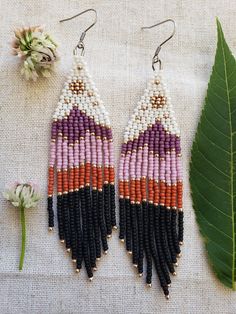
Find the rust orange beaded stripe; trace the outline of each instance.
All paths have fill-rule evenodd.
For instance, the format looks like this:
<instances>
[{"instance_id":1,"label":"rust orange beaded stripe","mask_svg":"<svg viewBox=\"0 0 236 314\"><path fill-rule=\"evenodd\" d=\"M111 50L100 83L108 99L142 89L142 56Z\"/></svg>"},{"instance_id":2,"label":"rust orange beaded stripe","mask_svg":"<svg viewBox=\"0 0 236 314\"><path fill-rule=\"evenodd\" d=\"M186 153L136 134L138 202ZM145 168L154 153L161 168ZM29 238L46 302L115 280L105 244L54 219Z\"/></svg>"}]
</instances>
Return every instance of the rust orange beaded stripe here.
<instances>
[{"instance_id":1,"label":"rust orange beaded stripe","mask_svg":"<svg viewBox=\"0 0 236 314\"><path fill-rule=\"evenodd\" d=\"M180 245L183 241L183 211L182 197L183 191L181 154L179 130L176 123L169 96L162 81L162 74L160 70L148 84L148 86L126 128L121 151L119 171L119 194L120 216L120 238L122 242L126 242L126 249L133 257L133 264L137 267L140 278L143 274L143 257L147 257L146 282L149 287L152 283L152 269L154 264L157 271L161 286L166 297L169 298L170 274L176 275L177 259L180 255Z\"/></svg>"},{"instance_id":2,"label":"rust orange beaded stripe","mask_svg":"<svg viewBox=\"0 0 236 314\"><path fill-rule=\"evenodd\" d=\"M112 227L116 228L115 203L115 181L112 131L107 113L94 85L87 71L83 57L75 56L75 63L62 91L61 97L53 117L51 133L50 154L48 173L48 198L49 230L53 230L54 224L53 197L55 184L57 188L57 207L58 229L60 241L66 245L67 252L71 253L72 259L76 266L76 272L80 271L83 260L89 278L92 279L94 270L97 266L95 261L100 258L102 249L106 254L108 250L107 238L111 236Z\"/></svg>"}]
</instances>

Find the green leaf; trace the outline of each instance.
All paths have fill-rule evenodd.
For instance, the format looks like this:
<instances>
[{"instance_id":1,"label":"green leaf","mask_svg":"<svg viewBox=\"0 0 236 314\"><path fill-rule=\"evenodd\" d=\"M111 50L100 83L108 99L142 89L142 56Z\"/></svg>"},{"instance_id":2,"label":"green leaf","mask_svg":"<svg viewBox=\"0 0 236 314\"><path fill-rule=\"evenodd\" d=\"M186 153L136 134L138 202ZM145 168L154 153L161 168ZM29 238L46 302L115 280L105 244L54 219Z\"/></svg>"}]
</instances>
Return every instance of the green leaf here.
<instances>
[{"instance_id":1,"label":"green leaf","mask_svg":"<svg viewBox=\"0 0 236 314\"><path fill-rule=\"evenodd\" d=\"M203 236L211 265L218 278L223 284L236 291L236 61L227 44L220 23L217 19L218 40L215 61L212 72L203 109L194 142L192 148L190 168L190 181L192 193L193 204L200 231Z\"/></svg>"}]
</instances>

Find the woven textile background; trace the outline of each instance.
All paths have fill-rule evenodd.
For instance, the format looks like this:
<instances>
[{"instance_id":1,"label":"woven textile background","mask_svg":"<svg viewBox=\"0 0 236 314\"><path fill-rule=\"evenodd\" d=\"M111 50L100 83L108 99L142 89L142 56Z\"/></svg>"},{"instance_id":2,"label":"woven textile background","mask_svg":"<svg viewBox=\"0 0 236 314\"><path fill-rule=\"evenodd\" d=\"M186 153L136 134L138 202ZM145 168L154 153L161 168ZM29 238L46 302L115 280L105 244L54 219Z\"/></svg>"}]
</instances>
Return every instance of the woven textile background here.
<instances>
[{"instance_id":1,"label":"woven textile background","mask_svg":"<svg viewBox=\"0 0 236 314\"><path fill-rule=\"evenodd\" d=\"M236 313L236 294L225 288L215 279L208 265L201 238L198 231L191 202L188 175L190 151L214 58L216 43L216 33L215 16L220 18L228 42L232 50L236 55L236 2L231 0L157 0L60 0L55 1L37 0L0 0L0 182L0 192L4 189L5 184L19 178L38 182L44 196L38 209L27 211L28 239L24 270L19 274L18 265L20 245L20 230L18 213L0 198L0 313L139 313ZM124 129L129 117L145 87L147 79L152 75L151 59L158 43L167 37L172 27L167 24L145 32L140 29L143 25L150 25L167 18L173 18L178 23L177 32L173 39L164 46L161 52L167 82L172 96L173 104L182 134L185 190L184 195L185 223L185 242L177 276L173 281L170 301L165 301L155 275L152 289L145 288L144 278L138 278L122 244L118 241L118 233L111 238L109 254L101 260L93 282L89 283L84 270L79 276L75 274L68 256L58 241L57 232L49 234L47 230L47 220L46 201L48 152L51 116L57 103L63 83L72 63L72 50L78 41L81 32L90 23L92 15L88 14L63 24L59 24L59 19L71 16L87 8L95 8L98 12L98 23L87 35L85 41L85 53L90 71L110 114L115 136L116 162L118 157ZM19 73L19 60L11 55L9 46L14 28L23 24L28 25L46 24L46 29L60 45L60 61L53 76L49 79L31 83L24 81Z\"/></svg>"}]
</instances>

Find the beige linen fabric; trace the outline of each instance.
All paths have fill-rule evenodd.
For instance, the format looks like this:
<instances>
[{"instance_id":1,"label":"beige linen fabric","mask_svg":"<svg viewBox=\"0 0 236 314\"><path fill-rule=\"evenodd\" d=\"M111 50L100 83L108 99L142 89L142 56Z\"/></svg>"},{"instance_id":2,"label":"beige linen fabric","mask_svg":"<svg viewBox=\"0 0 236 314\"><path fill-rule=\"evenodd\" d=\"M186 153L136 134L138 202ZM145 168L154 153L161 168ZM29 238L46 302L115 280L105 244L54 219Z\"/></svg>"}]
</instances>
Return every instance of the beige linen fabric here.
<instances>
[{"instance_id":1,"label":"beige linen fabric","mask_svg":"<svg viewBox=\"0 0 236 314\"><path fill-rule=\"evenodd\" d=\"M43 198L38 209L27 211L27 230L28 238L24 270L19 274L18 265L20 249L20 233L18 213L1 198L0 231L0 313L180 313L236 313L236 294L227 289L217 281L208 265L202 241L198 231L191 202L188 178L190 151L214 58L216 43L216 33L215 16L220 18L230 47L236 54L236 2L231 0L200 0L196 1L184 0L86 0L82 1L70 0L51 1L41 0L1 0L0 5L0 156L0 191L4 189L5 184L19 178L38 182L43 194ZM98 23L87 35L85 41L85 53L90 71L110 115L115 137L116 160L117 164L124 128L132 111L145 88L146 82L151 75L151 59L158 43L165 38L171 30L171 25L164 25L149 31L140 31L141 26L149 25L170 17L178 23L177 32L174 38L163 47L161 54L167 82L172 96L173 104L182 134L182 141L184 168L185 243L177 277L173 279L170 302L165 301L155 274L151 290L145 287L144 278L139 279L116 233L110 241L110 253L101 260L92 283L88 282L84 269L79 276L75 274L68 256L58 241L56 230L53 234L48 234L46 205L47 173L50 119L55 108L67 73L70 69L72 60L72 49L78 41L81 32L90 22L92 18L90 14L60 25L58 20L75 14L87 8L95 8L98 12ZM30 83L23 80L19 72L19 60L11 55L9 45L15 27L23 24L28 25L47 24L46 28L60 45L60 61L53 76L47 80L40 79L35 83Z\"/></svg>"}]
</instances>

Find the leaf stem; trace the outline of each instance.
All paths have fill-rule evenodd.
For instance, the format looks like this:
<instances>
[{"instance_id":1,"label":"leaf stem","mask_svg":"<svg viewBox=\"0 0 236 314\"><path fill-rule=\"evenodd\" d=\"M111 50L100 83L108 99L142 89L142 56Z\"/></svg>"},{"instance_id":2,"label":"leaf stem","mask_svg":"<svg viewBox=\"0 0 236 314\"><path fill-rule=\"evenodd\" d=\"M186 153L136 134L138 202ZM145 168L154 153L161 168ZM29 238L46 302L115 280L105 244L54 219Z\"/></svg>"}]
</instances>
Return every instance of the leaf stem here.
<instances>
[{"instance_id":1,"label":"leaf stem","mask_svg":"<svg viewBox=\"0 0 236 314\"><path fill-rule=\"evenodd\" d=\"M26 231L25 214L25 209L22 205L20 208L20 213L21 229L21 235L22 239L21 248L21 253L19 267L20 272L23 268L25 252L26 235Z\"/></svg>"}]
</instances>

